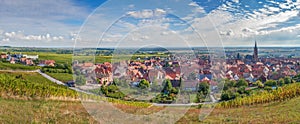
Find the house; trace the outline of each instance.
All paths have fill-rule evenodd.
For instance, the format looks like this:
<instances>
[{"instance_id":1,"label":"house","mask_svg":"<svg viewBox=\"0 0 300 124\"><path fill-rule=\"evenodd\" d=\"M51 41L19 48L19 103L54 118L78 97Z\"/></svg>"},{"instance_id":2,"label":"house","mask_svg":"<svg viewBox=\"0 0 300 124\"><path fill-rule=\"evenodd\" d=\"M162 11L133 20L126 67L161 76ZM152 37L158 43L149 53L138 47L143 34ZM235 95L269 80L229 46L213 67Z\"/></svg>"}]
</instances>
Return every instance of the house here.
<instances>
[{"instance_id":1,"label":"house","mask_svg":"<svg viewBox=\"0 0 300 124\"><path fill-rule=\"evenodd\" d=\"M10 62L11 64L15 64L16 62L15 63L15 58L13 58L15 57L11 58Z\"/></svg>"},{"instance_id":2,"label":"house","mask_svg":"<svg viewBox=\"0 0 300 124\"><path fill-rule=\"evenodd\" d=\"M55 66L55 60L41 60L39 64L39 66L43 66L47 65L48 66L53 66L51 67Z\"/></svg>"},{"instance_id":3,"label":"house","mask_svg":"<svg viewBox=\"0 0 300 124\"><path fill-rule=\"evenodd\" d=\"M34 62L30 59L26 59L26 60L25 64L28 65L34 65Z\"/></svg>"},{"instance_id":4,"label":"house","mask_svg":"<svg viewBox=\"0 0 300 124\"><path fill-rule=\"evenodd\" d=\"M105 63L103 64L98 64L95 69L94 71L96 75L96 77L101 85L107 85L112 82L113 82L113 80L112 67L110 63Z\"/></svg>"},{"instance_id":5,"label":"house","mask_svg":"<svg viewBox=\"0 0 300 124\"><path fill-rule=\"evenodd\" d=\"M23 55L24 58L35 60L38 59L38 55Z\"/></svg>"},{"instance_id":6,"label":"house","mask_svg":"<svg viewBox=\"0 0 300 124\"><path fill-rule=\"evenodd\" d=\"M6 59L7 58L7 54L3 53L1 55L1 59Z\"/></svg>"}]
</instances>

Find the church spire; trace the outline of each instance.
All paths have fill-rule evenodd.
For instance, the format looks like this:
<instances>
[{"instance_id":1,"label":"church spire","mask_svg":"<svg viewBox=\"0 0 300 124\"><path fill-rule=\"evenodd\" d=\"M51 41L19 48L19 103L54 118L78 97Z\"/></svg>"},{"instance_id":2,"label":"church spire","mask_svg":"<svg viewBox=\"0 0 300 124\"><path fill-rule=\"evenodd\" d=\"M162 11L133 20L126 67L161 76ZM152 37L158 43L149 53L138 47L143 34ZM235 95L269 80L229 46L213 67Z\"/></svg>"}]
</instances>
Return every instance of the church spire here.
<instances>
[{"instance_id":1,"label":"church spire","mask_svg":"<svg viewBox=\"0 0 300 124\"><path fill-rule=\"evenodd\" d=\"M258 60L258 52L257 43L255 39L255 43L253 57L253 58L256 63Z\"/></svg>"}]
</instances>

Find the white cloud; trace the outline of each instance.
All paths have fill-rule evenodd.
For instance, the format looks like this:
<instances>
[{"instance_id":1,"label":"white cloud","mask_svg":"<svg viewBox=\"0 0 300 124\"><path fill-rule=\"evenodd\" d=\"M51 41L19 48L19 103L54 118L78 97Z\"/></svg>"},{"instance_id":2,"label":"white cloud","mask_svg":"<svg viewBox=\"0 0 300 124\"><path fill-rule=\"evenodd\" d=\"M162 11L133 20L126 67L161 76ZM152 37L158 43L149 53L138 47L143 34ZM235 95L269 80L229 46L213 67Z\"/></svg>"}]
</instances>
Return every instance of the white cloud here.
<instances>
[{"instance_id":1,"label":"white cloud","mask_svg":"<svg viewBox=\"0 0 300 124\"><path fill-rule=\"evenodd\" d=\"M71 31L79 30L80 25L71 25L67 24L78 20L79 22L84 20L90 13L87 7L74 4L74 1L68 0L51 1L29 0L31 1L17 0L12 1L10 0L1 0L0 9L0 27L4 30L0 34L2 37L10 39L10 43L14 42L14 45L24 44L31 45L44 46L45 42L50 41L62 41L62 39L69 45L67 46L72 46L71 42L69 42L72 38L68 36ZM51 45L59 46L64 43L57 44L53 43ZM47 39L47 33L53 35ZM20 30L22 33L15 32ZM36 42L27 42L31 40ZM26 43L22 42L26 41Z\"/></svg>"},{"instance_id":2,"label":"white cloud","mask_svg":"<svg viewBox=\"0 0 300 124\"><path fill-rule=\"evenodd\" d=\"M239 0L232 0L233 2L238 3L239 3Z\"/></svg>"},{"instance_id":3,"label":"white cloud","mask_svg":"<svg viewBox=\"0 0 300 124\"><path fill-rule=\"evenodd\" d=\"M131 11L127 13L129 15L135 18L146 18L159 17L164 16L166 13L166 11L162 9L149 10L145 9L141 11Z\"/></svg>"},{"instance_id":4,"label":"white cloud","mask_svg":"<svg viewBox=\"0 0 300 124\"><path fill-rule=\"evenodd\" d=\"M53 41L62 40L65 38L62 36L53 36L53 37L48 33L44 35L24 35L24 32L20 31L16 32L5 32L3 36L1 36L5 38L3 39L7 39L4 41L16 40L20 40L35 41Z\"/></svg>"},{"instance_id":5,"label":"white cloud","mask_svg":"<svg viewBox=\"0 0 300 124\"><path fill-rule=\"evenodd\" d=\"M132 8L131 9L135 7L135 5L134 4L130 4L129 6L128 4L128 8Z\"/></svg>"},{"instance_id":6,"label":"white cloud","mask_svg":"<svg viewBox=\"0 0 300 124\"><path fill-rule=\"evenodd\" d=\"M192 2L188 5L191 6L196 7L200 5L196 4L198 3Z\"/></svg>"},{"instance_id":7,"label":"white cloud","mask_svg":"<svg viewBox=\"0 0 300 124\"><path fill-rule=\"evenodd\" d=\"M2 42L9 42L11 40L9 38L6 38L2 39Z\"/></svg>"}]
</instances>

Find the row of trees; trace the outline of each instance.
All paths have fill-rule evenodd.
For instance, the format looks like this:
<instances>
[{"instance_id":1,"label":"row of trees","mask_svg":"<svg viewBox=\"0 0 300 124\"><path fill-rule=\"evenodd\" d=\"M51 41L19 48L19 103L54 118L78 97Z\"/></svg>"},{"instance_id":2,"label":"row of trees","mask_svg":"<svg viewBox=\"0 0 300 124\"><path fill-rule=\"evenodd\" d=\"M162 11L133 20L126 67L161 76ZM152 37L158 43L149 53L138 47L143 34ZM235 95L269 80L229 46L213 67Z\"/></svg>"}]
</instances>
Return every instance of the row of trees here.
<instances>
[{"instance_id":1,"label":"row of trees","mask_svg":"<svg viewBox=\"0 0 300 124\"><path fill-rule=\"evenodd\" d=\"M44 73L46 72L51 73L67 73L72 74L72 69L71 65L65 64L56 64L54 67L50 66L46 66L42 67L41 71Z\"/></svg>"},{"instance_id":2,"label":"row of trees","mask_svg":"<svg viewBox=\"0 0 300 124\"><path fill-rule=\"evenodd\" d=\"M242 97L246 96L250 94L251 93L247 90L246 89L248 86L248 82L246 80L242 79L241 79L237 81L231 80L227 80L227 78L224 82L223 92L221 96L221 100L225 101L228 100L234 99L238 97Z\"/></svg>"}]
</instances>

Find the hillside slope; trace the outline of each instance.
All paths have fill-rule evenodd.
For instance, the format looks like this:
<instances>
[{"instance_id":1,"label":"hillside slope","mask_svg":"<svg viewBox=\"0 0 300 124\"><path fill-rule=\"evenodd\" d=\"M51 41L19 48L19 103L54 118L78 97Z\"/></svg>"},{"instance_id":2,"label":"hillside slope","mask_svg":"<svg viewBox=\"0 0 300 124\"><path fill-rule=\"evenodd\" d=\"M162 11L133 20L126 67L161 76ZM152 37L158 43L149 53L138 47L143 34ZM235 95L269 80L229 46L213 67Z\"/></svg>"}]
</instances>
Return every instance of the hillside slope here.
<instances>
[{"instance_id":1,"label":"hillside slope","mask_svg":"<svg viewBox=\"0 0 300 124\"><path fill-rule=\"evenodd\" d=\"M0 122L7 123L31 123L35 122L40 123L91 123L97 123L86 111L80 102L73 102L51 101L37 100L39 101L17 100L6 99L0 98ZM234 108L226 109L216 109L202 122L207 123L300 123L300 97L298 97L293 99L282 102L273 103L247 107ZM199 123L198 118L198 114L201 110L193 108L177 123L185 123L190 122L195 123Z\"/></svg>"}]
</instances>

